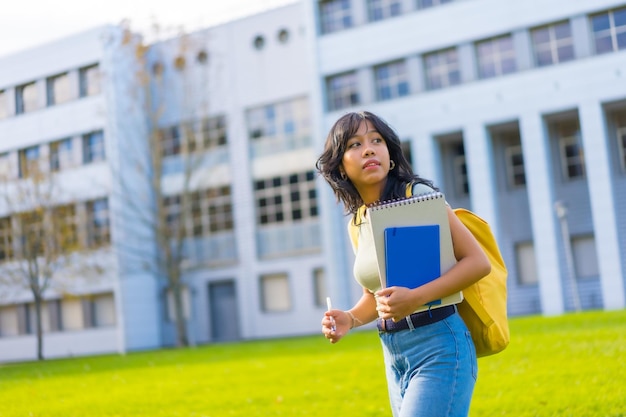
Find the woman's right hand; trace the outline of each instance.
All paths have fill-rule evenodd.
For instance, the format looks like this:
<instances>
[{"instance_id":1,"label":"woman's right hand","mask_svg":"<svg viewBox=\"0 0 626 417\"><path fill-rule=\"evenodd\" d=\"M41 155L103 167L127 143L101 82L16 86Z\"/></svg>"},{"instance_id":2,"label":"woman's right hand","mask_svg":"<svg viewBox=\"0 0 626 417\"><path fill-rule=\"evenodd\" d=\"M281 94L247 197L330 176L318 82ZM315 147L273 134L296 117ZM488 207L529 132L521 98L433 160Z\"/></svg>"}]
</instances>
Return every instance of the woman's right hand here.
<instances>
[{"instance_id":1,"label":"woman's right hand","mask_svg":"<svg viewBox=\"0 0 626 417\"><path fill-rule=\"evenodd\" d=\"M321 323L322 325L322 332L327 339L332 343L336 343L344 336L348 333L351 328L352 323L352 319L345 311L335 309L325 312L325 313ZM334 324L334 330L332 329Z\"/></svg>"}]
</instances>

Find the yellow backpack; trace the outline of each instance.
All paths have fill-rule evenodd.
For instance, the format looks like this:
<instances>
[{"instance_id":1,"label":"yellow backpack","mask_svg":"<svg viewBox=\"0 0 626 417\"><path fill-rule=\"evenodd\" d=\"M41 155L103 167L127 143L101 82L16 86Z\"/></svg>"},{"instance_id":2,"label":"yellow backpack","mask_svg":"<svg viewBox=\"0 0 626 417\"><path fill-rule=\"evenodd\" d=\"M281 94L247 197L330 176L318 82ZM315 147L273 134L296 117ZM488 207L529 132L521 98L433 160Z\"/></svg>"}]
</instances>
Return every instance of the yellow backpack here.
<instances>
[{"instance_id":1,"label":"yellow backpack","mask_svg":"<svg viewBox=\"0 0 626 417\"><path fill-rule=\"evenodd\" d=\"M491 264L491 272L477 282L463 290L464 299L458 306L458 311L470 332L476 349L477 357L487 356L500 352L506 348L510 339L507 314L507 296L506 285L508 273L494 236L487 222L469 210L459 208L454 210L455 214L474 236L486 254ZM351 220L349 230L353 247L357 248L359 228ZM408 185L406 194L409 198L412 193L412 187Z\"/></svg>"}]
</instances>

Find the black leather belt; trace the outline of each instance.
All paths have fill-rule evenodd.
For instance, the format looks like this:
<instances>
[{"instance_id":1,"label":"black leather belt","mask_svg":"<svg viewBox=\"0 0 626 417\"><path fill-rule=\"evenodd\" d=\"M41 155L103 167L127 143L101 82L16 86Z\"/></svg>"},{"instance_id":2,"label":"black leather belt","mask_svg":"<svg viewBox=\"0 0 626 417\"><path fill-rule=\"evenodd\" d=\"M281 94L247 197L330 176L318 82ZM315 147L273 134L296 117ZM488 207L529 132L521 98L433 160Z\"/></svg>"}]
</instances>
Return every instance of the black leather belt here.
<instances>
[{"instance_id":1,"label":"black leather belt","mask_svg":"<svg viewBox=\"0 0 626 417\"><path fill-rule=\"evenodd\" d=\"M413 328L421 327L430 324L440 321L450 316L456 312L456 306L452 305L443 307L431 309L423 312L414 313L396 322L390 319L384 320L378 318L377 325L379 332L396 332L401 330L405 330L410 328L408 320L410 320Z\"/></svg>"}]
</instances>

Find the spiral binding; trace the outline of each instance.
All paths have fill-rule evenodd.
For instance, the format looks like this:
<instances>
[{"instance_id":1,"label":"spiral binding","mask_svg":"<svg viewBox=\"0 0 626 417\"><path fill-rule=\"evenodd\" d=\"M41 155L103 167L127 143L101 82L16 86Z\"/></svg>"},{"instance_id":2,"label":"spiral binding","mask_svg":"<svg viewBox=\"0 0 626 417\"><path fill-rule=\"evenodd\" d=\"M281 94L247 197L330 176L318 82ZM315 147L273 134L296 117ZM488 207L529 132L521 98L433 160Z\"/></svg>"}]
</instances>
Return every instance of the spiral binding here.
<instances>
[{"instance_id":1,"label":"spiral binding","mask_svg":"<svg viewBox=\"0 0 626 417\"><path fill-rule=\"evenodd\" d=\"M410 197L383 201L373 203L367 207L373 211L384 209L392 207L399 206L408 205L424 201L439 199L444 198L443 193L436 191L430 193L422 194Z\"/></svg>"}]
</instances>

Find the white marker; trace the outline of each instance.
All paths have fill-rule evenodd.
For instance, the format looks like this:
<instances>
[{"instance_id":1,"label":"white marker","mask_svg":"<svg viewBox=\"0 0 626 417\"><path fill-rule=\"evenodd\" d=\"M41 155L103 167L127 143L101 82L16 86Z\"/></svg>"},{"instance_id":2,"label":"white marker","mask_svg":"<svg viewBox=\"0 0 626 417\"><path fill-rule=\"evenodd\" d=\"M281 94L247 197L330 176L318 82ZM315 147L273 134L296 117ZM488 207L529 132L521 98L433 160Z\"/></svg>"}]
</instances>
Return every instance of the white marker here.
<instances>
[{"instance_id":1,"label":"white marker","mask_svg":"<svg viewBox=\"0 0 626 417\"><path fill-rule=\"evenodd\" d=\"M331 327L332 331L336 331L336 324L333 316L330 317L331 323ZM326 299L328 312L329 311L332 310L332 305L330 297L327 297Z\"/></svg>"}]
</instances>

